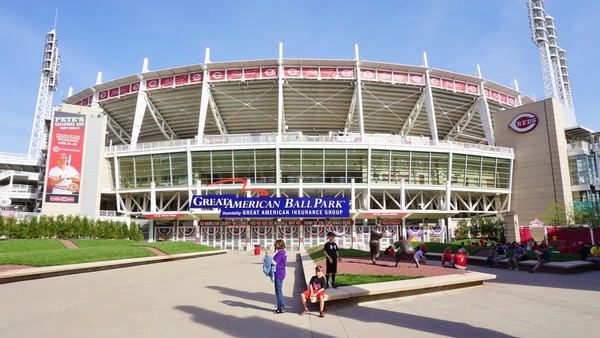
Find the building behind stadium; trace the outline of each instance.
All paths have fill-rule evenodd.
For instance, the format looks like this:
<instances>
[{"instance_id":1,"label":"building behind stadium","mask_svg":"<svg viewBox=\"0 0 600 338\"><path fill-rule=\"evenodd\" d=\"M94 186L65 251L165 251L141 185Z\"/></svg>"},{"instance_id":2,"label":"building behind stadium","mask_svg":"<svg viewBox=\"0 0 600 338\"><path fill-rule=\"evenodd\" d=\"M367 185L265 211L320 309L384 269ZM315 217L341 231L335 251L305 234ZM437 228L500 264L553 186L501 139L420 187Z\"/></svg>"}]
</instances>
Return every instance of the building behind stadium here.
<instances>
[{"instance_id":1,"label":"building behind stadium","mask_svg":"<svg viewBox=\"0 0 600 338\"><path fill-rule=\"evenodd\" d=\"M326 232L334 230L342 247L364 248L368 243L370 229L379 225L386 232L381 244L386 246L401 234L421 240L451 241L458 221L475 217L489 217L504 221L507 240L519 240L519 227L539 224L538 219L554 201L567 206L598 208L597 133L565 120L564 105L554 97L536 102L515 89L484 78L479 71L476 77L429 67L424 54L422 66L361 60L356 46L354 59L284 59L282 44L278 56L272 59L244 61L211 62L207 50L205 63L152 71L145 59L140 73L104 82L99 74L97 83L64 99L44 120L45 138L38 159L12 157L2 161L2 213L4 217L71 214L95 218L135 221L143 228L148 240L193 241L229 250L248 250L257 245L269 247L280 237L293 249L324 243ZM312 201L316 199L349 200L348 213L287 214L253 217L251 212L225 218L219 208L189 208L195 196L226 196L239 199ZM59 187L52 180L59 162L66 162L72 169L62 169L61 176L73 175Z\"/></svg>"}]
</instances>

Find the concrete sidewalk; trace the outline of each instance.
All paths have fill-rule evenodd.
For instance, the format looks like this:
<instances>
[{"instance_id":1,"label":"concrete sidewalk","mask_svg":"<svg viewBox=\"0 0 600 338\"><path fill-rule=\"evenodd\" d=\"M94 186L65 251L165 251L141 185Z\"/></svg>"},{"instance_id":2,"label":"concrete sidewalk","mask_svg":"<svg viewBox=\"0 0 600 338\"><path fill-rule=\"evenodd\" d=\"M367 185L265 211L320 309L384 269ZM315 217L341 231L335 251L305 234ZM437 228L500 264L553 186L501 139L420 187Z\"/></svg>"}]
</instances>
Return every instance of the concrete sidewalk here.
<instances>
[{"instance_id":1,"label":"concrete sidewalk","mask_svg":"<svg viewBox=\"0 0 600 338\"><path fill-rule=\"evenodd\" d=\"M495 270L497 278L477 287L367 303L327 310L325 318L319 318L316 312L308 316L298 316L301 306L298 295L306 286L299 252L289 252L287 275L284 285L287 314L273 314L275 299L273 285L262 271L261 256L255 256L250 252L229 252L219 255L47 278L0 285L0 297L3 311L0 317L0 335L10 337L104 337L109 336L176 337L364 337L409 335L413 337L563 337L586 336L596 327L600 311L598 279L600 271L568 275ZM478 272L490 272L486 268L472 267Z\"/></svg>"}]
</instances>

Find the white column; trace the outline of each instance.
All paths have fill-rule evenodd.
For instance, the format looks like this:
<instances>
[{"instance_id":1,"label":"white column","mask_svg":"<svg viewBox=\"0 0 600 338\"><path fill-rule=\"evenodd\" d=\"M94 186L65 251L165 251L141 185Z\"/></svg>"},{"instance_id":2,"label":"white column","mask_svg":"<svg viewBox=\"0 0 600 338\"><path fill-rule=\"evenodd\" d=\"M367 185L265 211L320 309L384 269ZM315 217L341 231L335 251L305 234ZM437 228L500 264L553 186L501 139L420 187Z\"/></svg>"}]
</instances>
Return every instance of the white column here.
<instances>
[{"instance_id":1,"label":"white column","mask_svg":"<svg viewBox=\"0 0 600 338\"><path fill-rule=\"evenodd\" d=\"M355 55L356 63L355 68L356 72L355 76L356 80L356 91L358 119L359 125L359 134L360 132L362 142L366 141L365 140L364 133L364 120L362 100L362 88L360 72L360 60L359 55L358 46L356 43L355 48Z\"/></svg>"},{"instance_id":2,"label":"white column","mask_svg":"<svg viewBox=\"0 0 600 338\"><path fill-rule=\"evenodd\" d=\"M198 138L198 143L202 143L206 123L206 119L208 107L210 99L210 94L209 85L210 87L209 78L209 73L210 53L210 49L207 47L205 55L205 61L201 94L201 97L199 113Z\"/></svg>"}]
</instances>

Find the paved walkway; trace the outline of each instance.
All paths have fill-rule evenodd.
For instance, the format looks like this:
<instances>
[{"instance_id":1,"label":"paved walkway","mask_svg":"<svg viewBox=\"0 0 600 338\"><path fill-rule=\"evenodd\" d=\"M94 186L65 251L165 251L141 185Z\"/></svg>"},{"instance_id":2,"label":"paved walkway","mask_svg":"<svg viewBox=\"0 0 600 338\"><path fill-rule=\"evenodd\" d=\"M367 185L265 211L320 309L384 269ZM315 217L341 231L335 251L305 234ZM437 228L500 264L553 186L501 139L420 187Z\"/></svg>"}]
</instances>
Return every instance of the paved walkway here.
<instances>
[{"instance_id":1,"label":"paved walkway","mask_svg":"<svg viewBox=\"0 0 600 338\"><path fill-rule=\"evenodd\" d=\"M522 271L494 270L472 267L476 271L498 274L496 279L486 282L484 286L337 308L326 312L326 318L320 318L315 314L303 317L298 315L301 309L298 293L305 287L299 255L290 251L284 292L288 314L272 314L275 303L273 285L261 271L261 257L248 252L231 252L219 255L12 283L0 284L0 337L105 337L109 336L170 337L400 337L562 337L589 336L596 328L600 315L599 271L570 275L540 273L532 274Z\"/></svg>"}]
</instances>

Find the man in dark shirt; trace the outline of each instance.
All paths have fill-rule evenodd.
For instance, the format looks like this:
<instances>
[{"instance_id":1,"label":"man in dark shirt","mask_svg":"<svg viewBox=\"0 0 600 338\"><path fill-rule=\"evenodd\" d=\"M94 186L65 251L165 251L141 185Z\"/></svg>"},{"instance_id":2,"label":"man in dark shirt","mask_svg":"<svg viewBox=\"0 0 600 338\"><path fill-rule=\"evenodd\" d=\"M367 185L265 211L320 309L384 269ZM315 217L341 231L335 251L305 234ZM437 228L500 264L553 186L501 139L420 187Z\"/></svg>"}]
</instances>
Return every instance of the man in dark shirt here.
<instances>
[{"instance_id":1,"label":"man in dark shirt","mask_svg":"<svg viewBox=\"0 0 600 338\"><path fill-rule=\"evenodd\" d=\"M324 246L324 251L326 258L326 281L329 286L329 278L331 274L331 286L336 289L337 287L335 280L335 276L337 272L337 264L339 259L338 250L339 250L337 244L334 242L335 238L335 232L328 232L327 237L327 241Z\"/></svg>"}]
</instances>

